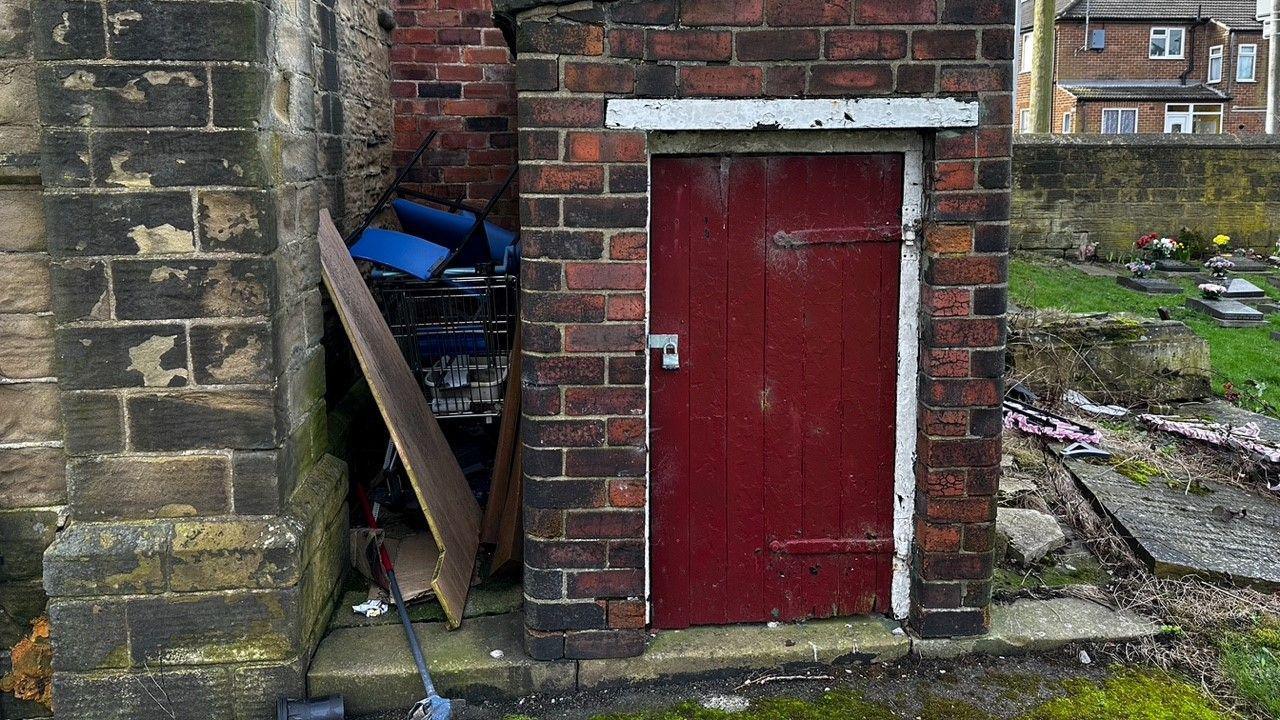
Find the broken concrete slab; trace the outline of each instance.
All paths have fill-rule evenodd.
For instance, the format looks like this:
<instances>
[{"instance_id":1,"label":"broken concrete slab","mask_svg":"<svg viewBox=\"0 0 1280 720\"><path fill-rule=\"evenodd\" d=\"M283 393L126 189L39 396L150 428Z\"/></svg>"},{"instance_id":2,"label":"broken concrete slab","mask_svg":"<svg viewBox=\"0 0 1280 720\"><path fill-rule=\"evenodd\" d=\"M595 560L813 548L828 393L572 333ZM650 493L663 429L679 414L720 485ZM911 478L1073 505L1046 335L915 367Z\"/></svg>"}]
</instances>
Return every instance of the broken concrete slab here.
<instances>
[{"instance_id":1,"label":"broken concrete slab","mask_svg":"<svg viewBox=\"0 0 1280 720\"><path fill-rule=\"evenodd\" d=\"M921 658L947 659L970 654L1009 655L1049 651L1072 643L1091 642L1128 642L1154 635L1159 627L1149 619L1128 611L1111 609L1093 602L1077 598L1056 598L1047 600L1019 600L1010 605L993 605L991 612L991 630L987 636L959 639L917 640L913 643L912 654Z\"/></svg>"},{"instance_id":2,"label":"broken concrete slab","mask_svg":"<svg viewBox=\"0 0 1280 720\"><path fill-rule=\"evenodd\" d=\"M900 625L885 618L863 617L770 626L750 625L693 628L688 630L661 632L653 639L644 655L635 658L579 661L579 689L699 675L726 670L769 669L793 663L845 664L894 661L905 656L910 652L910 641L905 633L893 631Z\"/></svg>"},{"instance_id":3,"label":"broken concrete slab","mask_svg":"<svg viewBox=\"0 0 1280 720\"><path fill-rule=\"evenodd\" d=\"M996 526L997 533L1007 541L1007 553L1012 560L1025 565L1036 564L1048 554L1066 545L1067 539L1061 527L1053 516L1036 510L1020 508L1003 508L998 508Z\"/></svg>"},{"instance_id":4,"label":"broken concrete slab","mask_svg":"<svg viewBox=\"0 0 1280 720\"><path fill-rule=\"evenodd\" d=\"M1179 286L1163 278L1141 277L1117 276L1116 280L1119 285L1128 289L1148 294L1181 294L1184 290Z\"/></svg>"},{"instance_id":5,"label":"broken concrete slab","mask_svg":"<svg viewBox=\"0 0 1280 720\"><path fill-rule=\"evenodd\" d=\"M1195 574L1213 578L1223 578L1269 590L1280 587L1280 564L1275 561L1274 539L1280 535L1280 501L1234 487L1204 482L1207 493L1185 493L1181 487L1173 488L1157 479L1143 486L1108 467L1077 461L1065 461L1064 465L1095 504L1113 519L1157 576L1178 577Z\"/></svg>"},{"instance_id":6,"label":"broken concrete slab","mask_svg":"<svg viewBox=\"0 0 1280 720\"><path fill-rule=\"evenodd\" d=\"M1187 298L1186 303L1187 308L1207 315L1214 319L1217 324L1223 327L1256 327L1266 324L1265 316L1257 310L1236 300L1228 299L1211 300L1202 298Z\"/></svg>"},{"instance_id":7,"label":"broken concrete slab","mask_svg":"<svg viewBox=\"0 0 1280 720\"><path fill-rule=\"evenodd\" d=\"M459 630L449 631L444 622L413 625L428 657L432 676L443 696L476 700L499 697L518 697L534 692L566 692L575 689L576 664L572 661L546 662L529 659L523 649L523 616L517 612L509 615L468 619ZM312 696L342 694L350 717L389 711L405 711L424 694L401 625L335 629L319 645L308 673L308 687Z\"/></svg>"},{"instance_id":8,"label":"broken concrete slab","mask_svg":"<svg viewBox=\"0 0 1280 720\"><path fill-rule=\"evenodd\" d=\"M1030 478L1019 472L1006 470L1002 474L999 483L999 495L1003 498L1011 498L1037 491L1038 487Z\"/></svg>"}]
</instances>

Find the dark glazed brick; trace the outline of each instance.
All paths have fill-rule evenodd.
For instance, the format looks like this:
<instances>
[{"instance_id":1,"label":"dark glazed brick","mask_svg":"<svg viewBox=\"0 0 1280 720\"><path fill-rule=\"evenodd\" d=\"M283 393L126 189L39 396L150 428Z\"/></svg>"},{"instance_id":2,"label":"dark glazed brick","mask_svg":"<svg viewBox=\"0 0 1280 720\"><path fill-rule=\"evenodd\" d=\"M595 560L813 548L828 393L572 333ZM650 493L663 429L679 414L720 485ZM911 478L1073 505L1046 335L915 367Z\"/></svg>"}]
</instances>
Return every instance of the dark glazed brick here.
<instances>
[{"instance_id":1,"label":"dark glazed brick","mask_svg":"<svg viewBox=\"0 0 1280 720\"><path fill-rule=\"evenodd\" d=\"M643 654L647 635L641 630L600 630L587 632L569 632L565 638L565 657L577 659L588 659L634 657Z\"/></svg>"},{"instance_id":2,"label":"dark glazed brick","mask_svg":"<svg viewBox=\"0 0 1280 720\"><path fill-rule=\"evenodd\" d=\"M106 47L102 3L98 2L70 0L33 0L30 4L32 12L32 34L36 59L96 59L105 57Z\"/></svg>"},{"instance_id":3,"label":"dark glazed brick","mask_svg":"<svg viewBox=\"0 0 1280 720\"><path fill-rule=\"evenodd\" d=\"M667 25L676 21L678 0L622 0L624 1L609 3L608 8L609 16L614 22L626 24L651 25Z\"/></svg>"},{"instance_id":4,"label":"dark glazed brick","mask_svg":"<svg viewBox=\"0 0 1280 720\"><path fill-rule=\"evenodd\" d=\"M90 125L97 127L204 127L209 121L209 104L206 70L200 66L60 65L40 68L37 77L41 121L49 126Z\"/></svg>"},{"instance_id":5,"label":"dark glazed brick","mask_svg":"<svg viewBox=\"0 0 1280 720\"><path fill-rule=\"evenodd\" d=\"M553 603L530 601L525 604L526 626L531 629L544 631L567 630L580 630L604 628L606 624L605 609L603 605L593 602Z\"/></svg>"},{"instance_id":6,"label":"dark glazed brick","mask_svg":"<svg viewBox=\"0 0 1280 720\"><path fill-rule=\"evenodd\" d=\"M265 58L267 37L267 12L261 4L254 2L173 2L162 0L126 0L107 2L110 47L113 58L128 60L148 60L152 59L185 60L255 61Z\"/></svg>"},{"instance_id":7,"label":"dark glazed brick","mask_svg":"<svg viewBox=\"0 0 1280 720\"><path fill-rule=\"evenodd\" d=\"M524 639L524 647L527 654L535 660L547 661L558 660L564 658L564 634L560 632L554 632L544 633L526 628Z\"/></svg>"},{"instance_id":8,"label":"dark glazed brick","mask_svg":"<svg viewBox=\"0 0 1280 720\"><path fill-rule=\"evenodd\" d=\"M957 611L917 611L910 621L911 627L923 638L967 637L986 634L989 623L986 611L982 609Z\"/></svg>"}]
</instances>

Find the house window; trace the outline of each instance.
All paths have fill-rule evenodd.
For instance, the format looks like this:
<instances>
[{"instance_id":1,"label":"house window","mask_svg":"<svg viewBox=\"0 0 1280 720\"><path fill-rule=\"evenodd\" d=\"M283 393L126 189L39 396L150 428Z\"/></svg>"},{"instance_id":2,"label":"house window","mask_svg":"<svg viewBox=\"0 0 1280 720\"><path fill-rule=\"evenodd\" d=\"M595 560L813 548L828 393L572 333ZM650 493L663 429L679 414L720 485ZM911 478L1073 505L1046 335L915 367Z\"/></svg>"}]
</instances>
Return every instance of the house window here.
<instances>
[{"instance_id":1,"label":"house window","mask_svg":"<svg viewBox=\"0 0 1280 720\"><path fill-rule=\"evenodd\" d=\"M1138 111L1135 107L1125 109L1104 109L1102 113L1102 134L1132 134L1137 132L1137 125Z\"/></svg>"},{"instance_id":2,"label":"house window","mask_svg":"<svg viewBox=\"0 0 1280 720\"><path fill-rule=\"evenodd\" d=\"M1256 74L1257 44L1240 44L1237 50L1237 65L1236 80L1239 82L1256 82Z\"/></svg>"},{"instance_id":3,"label":"house window","mask_svg":"<svg viewBox=\"0 0 1280 720\"><path fill-rule=\"evenodd\" d=\"M1209 53L1208 73L1207 82L1213 84L1221 82L1223 75L1224 48L1221 44L1210 48Z\"/></svg>"},{"instance_id":4,"label":"house window","mask_svg":"<svg viewBox=\"0 0 1280 720\"><path fill-rule=\"evenodd\" d=\"M1223 120L1223 106L1219 104L1171 104L1166 106L1165 133L1171 133L1218 134L1222 132Z\"/></svg>"},{"instance_id":5,"label":"house window","mask_svg":"<svg viewBox=\"0 0 1280 720\"><path fill-rule=\"evenodd\" d=\"M1021 133L1031 133L1031 113L1030 109L1021 109L1019 116L1019 125Z\"/></svg>"},{"instance_id":6,"label":"house window","mask_svg":"<svg viewBox=\"0 0 1280 720\"><path fill-rule=\"evenodd\" d=\"M1062 133L1069 134L1073 132L1074 120L1074 112L1065 112L1062 117Z\"/></svg>"},{"instance_id":7,"label":"house window","mask_svg":"<svg viewBox=\"0 0 1280 720\"><path fill-rule=\"evenodd\" d=\"M1152 28L1150 35L1150 44L1149 57L1153 59L1184 59L1184 44L1185 30L1181 28Z\"/></svg>"},{"instance_id":8,"label":"house window","mask_svg":"<svg viewBox=\"0 0 1280 720\"><path fill-rule=\"evenodd\" d=\"M1021 42L1020 66L1019 70L1022 74L1031 72L1034 42L1033 41L1034 37L1033 33L1027 33L1022 35Z\"/></svg>"}]
</instances>

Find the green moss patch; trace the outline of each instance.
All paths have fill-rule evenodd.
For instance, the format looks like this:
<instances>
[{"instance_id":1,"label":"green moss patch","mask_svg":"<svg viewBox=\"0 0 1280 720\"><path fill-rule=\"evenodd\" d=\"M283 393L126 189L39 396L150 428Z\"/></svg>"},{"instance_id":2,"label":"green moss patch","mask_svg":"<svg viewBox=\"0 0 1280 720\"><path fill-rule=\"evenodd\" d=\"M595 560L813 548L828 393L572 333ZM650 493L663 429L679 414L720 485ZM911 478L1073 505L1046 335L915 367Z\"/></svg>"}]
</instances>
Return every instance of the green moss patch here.
<instances>
[{"instance_id":1,"label":"green moss patch","mask_svg":"<svg viewBox=\"0 0 1280 720\"><path fill-rule=\"evenodd\" d=\"M1223 669L1243 696L1256 706L1274 717L1280 717L1280 619L1272 618L1248 632L1228 633L1221 643L1221 660Z\"/></svg>"},{"instance_id":2,"label":"green moss patch","mask_svg":"<svg viewBox=\"0 0 1280 720\"><path fill-rule=\"evenodd\" d=\"M1215 709L1209 700L1196 688L1162 672L1119 671L1100 685L1084 680L1066 681L1068 695L1051 701L1025 715L1021 720L1079 720L1085 718L1093 720L1228 720L1228 716Z\"/></svg>"}]
</instances>

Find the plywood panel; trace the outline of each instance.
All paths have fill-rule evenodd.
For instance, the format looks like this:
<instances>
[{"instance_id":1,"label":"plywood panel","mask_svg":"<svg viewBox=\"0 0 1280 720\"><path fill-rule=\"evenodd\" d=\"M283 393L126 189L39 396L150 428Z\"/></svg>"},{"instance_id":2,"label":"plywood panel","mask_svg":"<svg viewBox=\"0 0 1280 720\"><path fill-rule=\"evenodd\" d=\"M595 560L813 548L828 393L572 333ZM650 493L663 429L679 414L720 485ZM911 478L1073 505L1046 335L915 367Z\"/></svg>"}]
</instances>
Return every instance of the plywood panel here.
<instances>
[{"instance_id":1,"label":"plywood panel","mask_svg":"<svg viewBox=\"0 0 1280 720\"><path fill-rule=\"evenodd\" d=\"M460 625L471 580L479 541L480 510L422 392L326 210L321 209L319 227L320 257L324 281L401 459L441 554L431 583L452 628Z\"/></svg>"}]
</instances>

